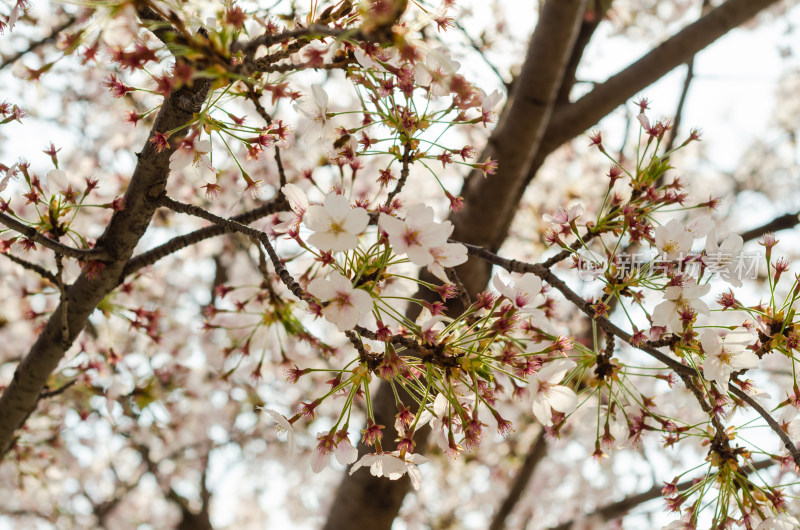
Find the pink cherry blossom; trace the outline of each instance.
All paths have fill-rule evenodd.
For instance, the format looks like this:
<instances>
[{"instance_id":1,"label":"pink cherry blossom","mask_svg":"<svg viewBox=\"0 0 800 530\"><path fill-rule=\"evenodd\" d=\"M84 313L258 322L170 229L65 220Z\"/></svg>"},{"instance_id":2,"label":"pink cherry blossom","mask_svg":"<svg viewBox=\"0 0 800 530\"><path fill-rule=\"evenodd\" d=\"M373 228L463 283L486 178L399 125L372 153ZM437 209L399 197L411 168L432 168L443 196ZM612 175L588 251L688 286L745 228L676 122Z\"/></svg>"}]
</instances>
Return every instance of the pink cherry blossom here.
<instances>
[{"instance_id":1,"label":"pink cherry blossom","mask_svg":"<svg viewBox=\"0 0 800 530\"><path fill-rule=\"evenodd\" d=\"M315 233L308 237L308 242L323 251L345 251L354 249L358 243L358 234L364 231L369 222L369 215L364 208L351 208L349 200L331 191L326 197L323 205L312 205L307 208L303 217L305 225Z\"/></svg>"},{"instance_id":2,"label":"pink cherry blossom","mask_svg":"<svg viewBox=\"0 0 800 530\"><path fill-rule=\"evenodd\" d=\"M531 378L529 388L533 398L532 405L532 410L537 420L545 426L552 426L552 417L551 408L567 415L575 410L578 402L577 396L573 390L563 385L559 384L567 372L577 366L574 361L559 358L548 363Z\"/></svg>"},{"instance_id":3,"label":"pink cherry blossom","mask_svg":"<svg viewBox=\"0 0 800 530\"><path fill-rule=\"evenodd\" d=\"M427 266L432 264L435 260L432 249L446 244L448 236L452 233L453 227L449 221L438 223L434 221L434 213L433 209L422 204L417 204L408 211L405 220L400 220L384 213L380 215L379 222L380 228L388 234L390 243L395 253L400 254L407 254L411 262L419 266Z\"/></svg>"},{"instance_id":4,"label":"pink cherry blossom","mask_svg":"<svg viewBox=\"0 0 800 530\"><path fill-rule=\"evenodd\" d=\"M727 388L731 373L740 370L756 367L759 363L759 357L746 347L756 339L753 335L745 331L733 331L722 337L715 331L711 329L706 329L701 336L701 342L706 358L702 365L703 372L706 379L715 382L723 389Z\"/></svg>"},{"instance_id":5,"label":"pink cherry blossom","mask_svg":"<svg viewBox=\"0 0 800 530\"><path fill-rule=\"evenodd\" d=\"M353 287L350 280L337 272L333 272L326 278L316 278L308 284L308 292L319 299L328 303L322 309L323 316L329 321L335 324L340 332L354 328L361 318L372 309L372 298L370 294L363 290Z\"/></svg>"},{"instance_id":6,"label":"pink cherry blossom","mask_svg":"<svg viewBox=\"0 0 800 530\"><path fill-rule=\"evenodd\" d=\"M700 285L692 284L684 287L678 286L667 286L664 293L665 300L654 308L652 315L653 326L666 326L672 332L680 333L683 329L682 313L691 312L708 316L710 313L708 305L699 298L710 292L711 285L707 284Z\"/></svg>"}]
</instances>

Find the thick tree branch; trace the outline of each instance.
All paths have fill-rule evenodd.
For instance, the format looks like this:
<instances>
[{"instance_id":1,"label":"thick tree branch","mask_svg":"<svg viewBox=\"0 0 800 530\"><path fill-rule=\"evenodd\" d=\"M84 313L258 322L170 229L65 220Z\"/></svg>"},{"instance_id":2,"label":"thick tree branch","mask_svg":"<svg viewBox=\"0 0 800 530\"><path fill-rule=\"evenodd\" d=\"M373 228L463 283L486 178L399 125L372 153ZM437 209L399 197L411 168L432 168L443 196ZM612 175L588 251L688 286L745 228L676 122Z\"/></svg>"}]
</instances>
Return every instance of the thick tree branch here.
<instances>
[{"instance_id":1,"label":"thick tree branch","mask_svg":"<svg viewBox=\"0 0 800 530\"><path fill-rule=\"evenodd\" d=\"M479 171L473 171L466 181L461 193L464 198L464 210L450 217L454 224L454 238L496 250L505 235L499 233L497 219L512 215L524 190L525 178L543 139L569 64L580 29L586 5L586 0L551 0L545 4L530 42L523 70L515 81L508 103L483 155L498 160L498 173L486 179ZM473 295L484 287L489 276L487 265L473 260L460 267L459 274L468 292Z\"/></svg>"},{"instance_id":2,"label":"thick tree branch","mask_svg":"<svg viewBox=\"0 0 800 530\"><path fill-rule=\"evenodd\" d=\"M554 112L539 156L546 156L561 144L582 133L627 100L656 81L675 68L689 61L697 53L733 29L780 0L729 0L691 24L603 83L596 85L594 89L574 103L560 107Z\"/></svg>"},{"instance_id":3,"label":"thick tree branch","mask_svg":"<svg viewBox=\"0 0 800 530\"><path fill-rule=\"evenodd\" d=\"M0 455L6 454L11 447L15 432L35 408L40 395L50 376L85 325L89 316L100 302L117 286L123 270L139 240L149 225L157 205L157 199L163 194L169 173L169 159L182 134L178 132L171 135L172 145L160 151L148 140L138 156L138 161L125 195L125 208L115 213L94 247L106 257L102 267L84 271L72 286L67 287L65 301L55 310L35 343L19 365L11 382L0 397ZM165 100L156 118L151 134L179 130L192 120L194 112L198 112L207 95L209 82L196 81L192 87L176 91ZM68 336L64 337L62 326L62 305L67 308L66 315ZM186 106L187 101L195 104L194 108Z\"/></svg>"},{"instance_id":4,"label":"thick tree branch","mask_svg":"<svg viewBox=\"0 0 800 530\"><path fill-rule=\"evenodd\" d=\"M685 63L700 51L733 29L780 0L729 0L671 37L625 69L598 85L590 92L571 104L557 106L553 112L540 145L526 177L517 187L508 190L518 201L522 196L522 192L533 179L547 157L564 143L583 133L615 109L681 64ZM482 243L470 241L495 251L501 246L511 224L517 208L517 202L510 207L494 210L497 218L491 222L496 226L494 239ZM482 187L489 188L492 184L487 180ZM482 189L475 195L480 198Z\"/></svg>"}]
</instances>

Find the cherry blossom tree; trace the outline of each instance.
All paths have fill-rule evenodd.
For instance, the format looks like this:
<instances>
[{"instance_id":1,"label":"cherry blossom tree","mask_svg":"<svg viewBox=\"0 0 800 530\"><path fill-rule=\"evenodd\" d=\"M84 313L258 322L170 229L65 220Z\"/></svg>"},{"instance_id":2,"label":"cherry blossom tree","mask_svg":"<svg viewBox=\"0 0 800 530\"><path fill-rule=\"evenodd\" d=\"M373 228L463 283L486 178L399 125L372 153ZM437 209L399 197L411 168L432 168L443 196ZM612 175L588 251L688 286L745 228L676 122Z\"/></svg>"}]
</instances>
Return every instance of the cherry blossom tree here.
<instances>
[{"instance_id":1,"label":"cherry blossom tree","mask_svg":"<svg viewBox=\"0 0 800 530\"><path fill-rule=\"evenodd\" d=\"M408 527L605 527L624 518L639 527L795 528L800 524L796 472L800 462L800 390L795 376L800 288L779 239L799 221L795 212L739 227L745 188L761 193L770 174L750 160L764 159L764 143L753 145L740 174L718 176L733 188L708 192L698 172L705 159L699 130L681 126L696 54L738 26L791 21L793 2L775 0L673 1L549 0L477 15L477 2L384 0L283 2L135 0L71 4L15 0L0 8L0 72L8 89L0 106L0 202L2 289L0 376L0 486L6 493L8 522L71 527L251 528L308 524L328 528L390 528L398 517ZM596 83L582 79L593 43L613 36L653 46L639 59ZM774 168L796 174L796 79L789 75L781 82ZM641 92L682 64L687 73L673 118L659 117ZM531 22L527 44L507 37L516 15ZM612 113L625 108L627 129L616 134Z\"/></svg>"}]
</instances>

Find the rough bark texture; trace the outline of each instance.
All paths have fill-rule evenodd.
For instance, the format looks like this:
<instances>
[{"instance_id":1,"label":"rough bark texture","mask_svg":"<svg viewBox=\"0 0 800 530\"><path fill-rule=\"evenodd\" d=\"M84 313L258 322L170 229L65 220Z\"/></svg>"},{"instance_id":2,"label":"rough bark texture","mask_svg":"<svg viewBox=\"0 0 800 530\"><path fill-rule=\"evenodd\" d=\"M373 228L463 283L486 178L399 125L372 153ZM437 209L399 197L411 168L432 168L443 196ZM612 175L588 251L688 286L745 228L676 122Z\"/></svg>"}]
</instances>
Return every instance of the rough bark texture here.
<instances>
[{"instance_id":1,"label":"rough bark texture","mask_svg":"<svg viewBox=\"0 0 800 530\"><path fill-rule=\"evenodd\" d=\"M549 1L545 5L530 42L527 56L522 71L516 80L506 108L484 151L483 157L491 156L499 162L498 173L485 179L480 172L473 172L468 178L461 193L464 199L464 210L450 217L455 227L452 238L496 250L497 243L506 236L497 232L503 225L497 222L498 218L510 217L516 209L524 188L525 178L539 149L567 68L579 30L586 2L571 0L567 1ZM490 265L477 260L471 260L459 269L459 275L468 292L476 293L485 287Z\"/></svg>"},{"instance_id":2,"label":"rough bark texture","mask_svg":"<svg viewBox=\"0 0 800 530\"><path fill-rule=\"evenodd\" d=\"M15 432L35 409L41 392L67 350L85 326L89 316L104 297L117 287L123 268L131 256L136 245L150 223L157 205L156 200L164 191L169 173L169 158L173 151L172 147L157 153L153 143L148 141L138 156L138 162L125 195L125 208L114 214L102 236L98 239L96 247L106 251L109 258L93 279L84 272L66 291L66 297L54 312L42 333L17 368L13 379L0 398L0 455L5 455L13 444ZM185 125L192 119L193 113L199 111L209 89L209 81L197 81L191 89L185 88L175 92L165 100L156 119L151 133L169 131ZM62 310L67 311L68 335L62 332ZM181 135L176 133L172 138L172 146Z\"/></svg>"},{"instance_id":3,"label":"rough bark texture","mask_svg":"<svg viewBox=\"0 0 800 530\"><path fill-rule=\"evenodd\" d=\"M678 33L574 103L568 103L569 90L574 80L574 72L593 29L584 25L576 39L585 2L552 0L545 5L533 36L522 73L514 82L513 91L484 155L491 155L499 161L498 174L485 179L480 172L470 173L461 192L466 204L460 214L451 218L455 226L453 238L495 250L503 243L523 193L548 155L562 144L585 131L617 107L728 32L780 0L730 0ZM365 471L344 479L336 493L325 528L331 530L363 527L377 530L390 528L410 484L407 479L395 482L372 477ZM468 292L475 294L488 284L490 267L479 260L471 260L457 271ZM388 430L393 421L394 398L385 384L377 393L374 401L387 404L388 411L375 406L376 417L381 417Z\"/></svg>"}]
</instances>

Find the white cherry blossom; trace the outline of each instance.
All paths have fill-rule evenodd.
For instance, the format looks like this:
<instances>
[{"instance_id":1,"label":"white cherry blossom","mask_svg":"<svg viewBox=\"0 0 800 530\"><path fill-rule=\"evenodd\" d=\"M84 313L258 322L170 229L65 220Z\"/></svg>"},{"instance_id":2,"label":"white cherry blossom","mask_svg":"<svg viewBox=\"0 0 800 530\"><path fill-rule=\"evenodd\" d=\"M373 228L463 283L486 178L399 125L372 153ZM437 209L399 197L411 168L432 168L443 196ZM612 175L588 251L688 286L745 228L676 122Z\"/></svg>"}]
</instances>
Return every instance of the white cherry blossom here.
<instances>
[{"instance_id":1,"label":"white cherry blossom","mask_svg":"<svg viewBox=\"0 0 800 530\"><path fill-rule=\"evenodd\" d=\"M449 78L459 70L461 64L451 59L443 48L437 48L429 52L424 64L419 61L415 66L415 80L419 86L428 86L432 95L441 97L446 96L450 93L449 84Z\"/></svg>"},{"instance_id":2,"label":"white cherry blossom","mask_svg":"<svg viewBox=\"0 0 800 530\"><path fill-rule=\"evenodd\" d=\"M407 473L411 481L413 487L418 490L421 484L421 473L417 466L427 462L427 458L421 455L411 453L407 453L401 456L400 450L391 452L368 454L363 456L359 461L354 464L349 473L352 475L355 471L364 466L369 466L372 476L381 477L385 476L391 480L397 480Z\"/></svg>"},{"instance_id":3,"label":"white cherry blossom","mask_svg":"<svg viewBox=\"0 0 800 530\"><path fill-rule=\"evenodd\" d=\"M294 105L295 109L304 119L301 123L298 130L298 136L302 139L305 144L310 145L333 136L334 127L328 116L328 105L329 99L327 94L319 83L311 86L313 96L310 99L307 95Z\"/></svg>"},{"instance_id":4,"label":"white cherry blossom","mask_svg":"<svg viewBox=\"0 0 800 530\"><path fill-rule=\"evenodd\" d=\"M190 143L182 143L173 153L170 158L170 171L177 171L190 166L197 168L203 177L215 176L218 172L212 165L208 156L211 151L211 142L208 140L201 140Z\"/></svg>"},{"instance_id":5,"label":"white cherry blossom","mask_svg":"<svg viewBox=\"0 0 800 530\"><path fill-rule=\"evenodd\" d=\"M308 237L308 242L323 251L347 251L355 248L358 243L358 234L364 231L369 222L369 215L364 208L351 208L349 199L332 192L326 196L323 205L312 205L307 208L303 216L304 224L315 233Z\"/></svg>"},{"instance_id":6,"label":"white cherry blossom","mask_svg":"<svg viewBox=\"0 0 800 530\"><path fill-rule=\"evenodd\" d=\"M737 271L744 242L742 237L737 234L732 234L719 245L717 243L715 230L711 230L707 236L706 245L706 255L704 258L704 262L708 268L709 272L716 273L723 279L732 285L740 288L743 284L742 280Z\"/></svg>"},{"instance_id":7,"label":"white cherry blossom","mask_svg":"<svg viewBox=\"0 0 800 530\"><path fill-rule=\"evenodd\" d=\"M447 276L445 269L454 267L463 264L468 260L467 249L464 245L457 243L444 243L441 245L432 247L428 250L433 257L433 262L427 266L427 270L443 282L448 283L450 281Z\"/></svg>"},{"instance_id":8,"label":"white cherry blossom","mask_svg":"<svg viewBox=\"0 0 800 530\"><path fill-rule=\"evenodd\" d=\"M354 288L350 280L337 272L333 272L326 278L316 278L309 283L307 288L308 292L320 300L328 302L322 309L323 316L329 321L335 324L340 331L345 331L356 326L360 319L372 309L372 296L362 289Z\"/></svg>"},{"instance_id":9,"label":"white cherry blossom","mask_svg":"<svg viewBox=\"0 0 800 530\"><path fill-rule=\"evenodd\" d=\"M305 213L309 206L308 198L299 186L291 183L287 183L281 189L289 204L291 212L279 212L278 217L280 223L274 226L275 231L281 233L297 228L302 221Z\"/></svg>"},{"instance_id":10,"label":"white cherry blossom","mask_svg":"<svg viewBox=\"0 0 800 530\"><path fill-rule=\"evenodd\" d=\"M685 287L677 286L667 286L664 293L665 300L655 307L652 316L654 326L664 326L673 332L679 333L683 331L683 323L681 319L681 312L690 310L697 314L710 315L709 306L699 298L708 293L711 286L707 284L699 285L693 283Z\"/></svg>"},{"instance_id":11,"label":"white cherry blossom","mask_svg":"<svg viewBox=\"0 0 800 530\"><path fill-rule=\"evenodd\" d=\"M714 227L714 223L710 215L702 215L691 220L686 223L685 230L689 232L695 240L707 235Z\"/></svg>"},{"instance_id":12,"label":"white cherry blossom","mask_svg":"<svg viewBox=\"0 0 800 530\"><path fill-rule=\"evenodd\" d=\"M546 426L552 426L552 417L551 408L567 415L576 409L578 401L577 396L572 389L560 384L566 373L577 366L574 361L559 358L548 363L531 378L529 388L533 398L532 411L539 422Z\"/></svg>"},{"instance_id":13,"label":"white cherry blossom","mask_svg":"<svg viewBox=\"0 0 800 530\"><path fill-rule=\"evenodd\" d=\"M691 516L685 516L680 519L673 521L666 525L662 527L662 530L696 530L696 525L691 522Z\"/></svg>"},{"instance_id":14,"label":"white cherry blossom","mask_svg":"<svg viewBox=\"0 0 800 530\"><path fill-rule=\"evenodd\" d=\"M705 379L716 382L723 389L727 388L731 373L742 369L753 368L759 364L759 357L746 347L754 341L753 335L745 331L734 331L722 337L715 331L711 329L706 329L701 336L701 342L706 358L702 365Z\"/></svg>"},{"instance_id":15,"label":"white cherry blossom","mask_svg":"<svg viewBox=\"0 0 800 530\"><path fill-rule=\"evenodd\" d=\"M339 464L345 466L354 463L358 457L358 451L352 444L345 433L340 434L336 433L332 435L329 431L318 434L317 438L319 441L317 448L312 455L311 464L313 473L319 473L329 464L331 456L334 456Z\"/></svg>"},{"instance_id":16,"label":"white cherry blossom","mask_svg":"<svg viewBox=\"0 0 800 530\"><path fill-rule=\"evenodd\" d=\"M446 452L450 450L448 439L448 427L444 419L447 414L449 403L445 395L441 393L436 396L433 405L433 411L426 409L421 413L417 428L418 429L426 424L430 424L434 439L441 450Z\"/></svg>"},{"instance_id":17,"label":"white cherry blossom","mask_svg":"<svg viewBox=\"0 0 800 530\"><path fill-rule=\"evenodd\" d=\"M666 224L655 228L655 244L660 253L663 258L671 260L680 259L684 258L691 249L694 237L691 232L684 227L679 221L673 219Z\"/></svg>"},{"instance_id":18,"label":"white cherry blossom","mask_svg":"<svg viewBox=\"0 0 800 530\"><path fill-rule=\"evenodd\" d=\"M293 454L295 447L295 443L293 427L286 417L273 409L263 408L261 410L269 415L276 424L276 428L280 434L281 433L285 432L287 436L287 443L289 447L289 452Z\"/></svg>"},{"instance_id":19,"label":"white cherry blossom","mask_svg":"<svg viewBox=\"0 0 800 530\"><path fill-rule=\"evenodd\" d=\"M441 223L434 222L434 210L423 204L417 204L408 211L405 220L401 220L384 213L380 215L379 222L380 228L388 234L390 243L395 253L400 254L407 254L411 262L419 266L427 266L432 264L435 260L432 249L446 244L449 235L453 229L452 223L448 221Z\"/></svg>"},{"instance_id":20,"label":"white cherry blossom","mask_svg":"<svg viewBox=\"0 0 800 530\"><path fill-rule=\"evenodd\" d=\"M795 530L800 527L800 520L793 516L788 514L781 514L767 518L755 529L757 530Z\"/></svg>"},{"instance_id":21,"label":"white cherry blossom","mask_svg":"<svg viewBox=\"0 0 800 530\"><path fill-rule=\"evenodd\" d=\"M16 180L19 168L18 164L14 164L9 168L5 171L4 177L0 181L0 192L4 192L10 181Z\"/></svg>"}]
</instances>

